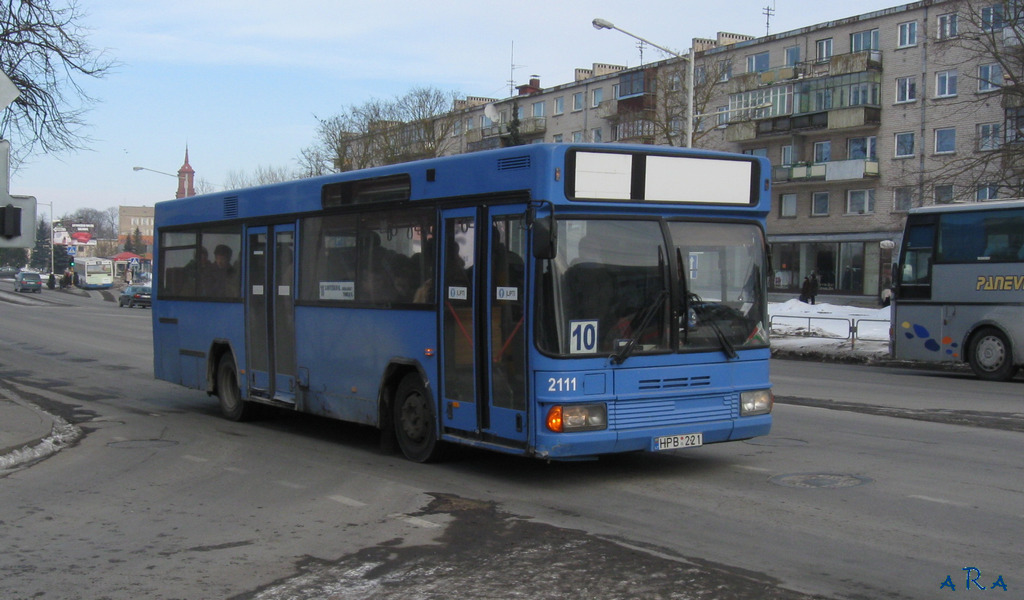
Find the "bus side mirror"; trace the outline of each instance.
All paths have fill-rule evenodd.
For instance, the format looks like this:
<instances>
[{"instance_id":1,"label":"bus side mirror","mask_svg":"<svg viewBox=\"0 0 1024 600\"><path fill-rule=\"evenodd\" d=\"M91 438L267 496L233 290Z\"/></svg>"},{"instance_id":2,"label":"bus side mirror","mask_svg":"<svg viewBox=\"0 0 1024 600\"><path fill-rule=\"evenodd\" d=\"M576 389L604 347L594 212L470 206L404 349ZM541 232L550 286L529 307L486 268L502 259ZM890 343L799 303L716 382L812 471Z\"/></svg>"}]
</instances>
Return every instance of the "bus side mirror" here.
<instances>
[{"instance_id":1,"label":"bus side mirror","mask_svg":"<svg viewBox=\"0 0 1024 600\"><path fill-rule=\"evenodd\" d=\"M556 256L557 236L554 219L554 211L552 206L546 216L538 217L536 207L531 206L528 210L527 217L528 226L533 230L533 256L538 259L552 259Z\"/></svg>"}]
</instances>

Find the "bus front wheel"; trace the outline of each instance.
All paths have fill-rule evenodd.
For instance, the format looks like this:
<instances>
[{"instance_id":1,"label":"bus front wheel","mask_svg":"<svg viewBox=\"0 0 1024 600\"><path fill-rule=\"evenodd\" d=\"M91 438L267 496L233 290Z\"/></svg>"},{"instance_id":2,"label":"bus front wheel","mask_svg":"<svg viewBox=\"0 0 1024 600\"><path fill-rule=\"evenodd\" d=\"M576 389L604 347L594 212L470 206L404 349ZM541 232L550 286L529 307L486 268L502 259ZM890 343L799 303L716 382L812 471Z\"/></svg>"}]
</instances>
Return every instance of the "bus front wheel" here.
<instances>
[{"instance_id":1,"label":"bus front wheel","mask_svg":"<svg viewBox=\"0 0 1024 600\"><path fill-rule=\"evenodd\" d=\"M969 363L975 374L981 379L997 381L1005 381L1013 378L1016 371L1016 367L1013 362L1012 348L1006 336L1000 331L994 328L984 328L973 337L969 353Z\"/></svg>"},{"instance_id":2,"label":"bus front wheel","mask_svg":"<svg viewBox=\"0 0 1024 600\"><path fill-rule=\"evenodd\" d=\"M217 391L223 416L231 421L244 421L252 418L255 408L252 403L242 399L234 361L230 355L226 354L220 360L217 372Z\"/></svg>"},{"instance_id":3,"label":"bus front wheel","mask_svg":"<svg viewBox=\"0 0 1024 600\"><path fill-rule=\"evenodd\" d=\"M427 391L419 374L412 373L405 376L398 385L393 404L393 419L397 441L404 455L409 459L416 462L431 462L440 458L442 443L437 438L437 425Z\"/></svg>"}]
</instances>

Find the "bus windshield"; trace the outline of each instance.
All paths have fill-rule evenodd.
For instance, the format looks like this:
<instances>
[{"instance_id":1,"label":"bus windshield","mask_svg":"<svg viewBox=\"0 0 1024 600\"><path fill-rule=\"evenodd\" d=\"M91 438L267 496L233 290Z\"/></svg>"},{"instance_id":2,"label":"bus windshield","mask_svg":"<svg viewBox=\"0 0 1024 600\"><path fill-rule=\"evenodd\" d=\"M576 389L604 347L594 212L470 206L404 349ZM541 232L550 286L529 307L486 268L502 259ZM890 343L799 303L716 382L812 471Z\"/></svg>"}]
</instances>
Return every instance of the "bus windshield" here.
<instances>
[{"instance_id":1,"label":"bus windshield","mask_svg":"<svg viewBox=\"0 0 1024 600\"><path fill-rule=\"evenodd\" d=\"M767 346L768 340L765 318L765 248L761 229L754 224L672 221L638 220L563 219L558 222L559 251L555 259L546 262L538 293L538 340L539 349L554 355L619 354L627 345L631 353L721 350L734 357L734 347ZM679 315L673 328L671 314Z\"/></svg>"}]
</instances>

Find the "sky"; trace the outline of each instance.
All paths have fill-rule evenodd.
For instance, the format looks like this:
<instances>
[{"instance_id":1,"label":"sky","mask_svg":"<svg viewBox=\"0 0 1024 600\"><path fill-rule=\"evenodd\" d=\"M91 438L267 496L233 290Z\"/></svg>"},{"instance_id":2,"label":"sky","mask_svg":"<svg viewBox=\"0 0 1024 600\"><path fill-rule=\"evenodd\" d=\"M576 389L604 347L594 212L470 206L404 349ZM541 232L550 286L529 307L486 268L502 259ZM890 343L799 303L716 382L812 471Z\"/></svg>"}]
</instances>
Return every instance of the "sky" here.
<instances>
[{"instance_id":1,"label":"sky","mask_svg":"<svg viewBox=\"0 0 1024 600\"><path fill-rule=\"evenodd\" d=\"M719 31L760 36L766 33L765 7L775 5L769 31L774 34L905 4L890 0L860 0L854 3L831 0L553 0L476 0L377 0L370 2L347 0L178 0L158 3L133 0L84 0L87 42L118 64L105 78L79 80L89 95L99 100L85 116L86 149L55 155L35 155L10 175L10 194L36 196L41 217L52 207L55 219L83 208L105 209L122 205L148 206L173 197L186 148L197 179L222 189L232 172L251 174L261 167L294 170L301 150L315 143L316 122L373 99L392 99L418 87L433 87L467 96L509 98L510 80L520 85L536 75L544 88L571 82L576 68L605 63L634 67L642 63L636 40L618 31L593 29L591 21L599 17L659 45L685 53L694 37L714 38ZM648 46L642 58L645 63L666 57Z\"/></svg>"}]
</instances>

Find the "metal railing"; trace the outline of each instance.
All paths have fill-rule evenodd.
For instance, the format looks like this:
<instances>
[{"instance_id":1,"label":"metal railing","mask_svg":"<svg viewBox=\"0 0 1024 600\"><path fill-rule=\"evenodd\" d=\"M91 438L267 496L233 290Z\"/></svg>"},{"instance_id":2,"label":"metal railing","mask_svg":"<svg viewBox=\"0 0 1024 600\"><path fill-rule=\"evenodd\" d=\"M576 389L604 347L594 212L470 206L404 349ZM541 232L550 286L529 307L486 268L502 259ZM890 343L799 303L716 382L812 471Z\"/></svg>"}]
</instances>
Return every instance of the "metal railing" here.
<instances>
[{"instance_id":1,"label":"metal railing","mask_svg":"<svg viewBox=\"0 0 1024 600\"><path fill-rule=\"evenodd\" d=\"M878 319L847 317L828 317L813 315L806 316L798 315L772 315L769 320L769 329L771 333L775 334L775 322L782 319L802 321L807 321L807 330L796 335L808 337L816 337L836 339L847 339L851 341L851 348L855 347L857 339L864 341L889 341L889 335L887 330L884 337L867 337L860 335L860 324L865 322L890 323L889 319ZM834 335L820 328L816 330L812 327L812 321L841 321L847 323L847 331L846 336Z\"/></svg>"}]
</instances>

